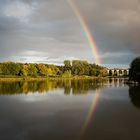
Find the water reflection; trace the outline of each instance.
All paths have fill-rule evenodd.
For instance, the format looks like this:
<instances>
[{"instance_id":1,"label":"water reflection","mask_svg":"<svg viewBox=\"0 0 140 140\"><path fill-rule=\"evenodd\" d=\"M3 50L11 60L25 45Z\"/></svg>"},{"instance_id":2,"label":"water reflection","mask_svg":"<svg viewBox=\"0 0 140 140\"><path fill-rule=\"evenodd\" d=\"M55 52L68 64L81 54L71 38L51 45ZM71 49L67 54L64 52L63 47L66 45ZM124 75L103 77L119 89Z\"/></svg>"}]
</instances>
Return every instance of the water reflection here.
<instances>
[{"instance_id":1,"label":"water reflection","mask_svg":"<svg viewBox=\"0 0 140 140\"><path fill-rule=\"evenodd\" d=\"M45 139L54 140L58 139L65 140L94 140L92 139L100 140L104 139L111 140L117 140L119 139L126 140L140 139L140 133L139 135L140 125L139 119L140 117L140 111L134 107L133 107L132 103L137 107L140 107L140 103L139 86L135 87L131 86L129 87L125 84L127 79L123 79L112 78L114 79L98 80L49 80L42 82L37 81L31 82L17 82L7 83L1 82L0 85L0 138L3 140L24 140L22 139L31 140L41 140ZM55 95L61 93L61 96ZM72 94L77 96L68 96ZM129 89L129 95L128 92L128 87ZM130 97L132 102L131 104ZM11 96L4 96L9 95Z\"/></svg>"},{"instance_id":2,"label":"water reflection","mask_svg":"<svg viewBox=\"0 0 140 140\"><path fill-rule=\"evenodd\" d=\"M140 85L138 86L129 86L129 94L131 101L135 107L140 108Z\"/></svg>"},{"instance_id":3,"label":"water reflection","mask_svg":"<svg viewBox=\"0 0 140 140\"><path fill-rule=\"evenodd\" d=\"M111 78L109 79L108 80L108 86L111 87L125 87L126 85L126 83L128 79L126 78Z\"/></svg>"},{"instance_id":4,"label":"water reflection","mask_svg":"<svg viewBox=\"0 0 140 140\"><path fill-rule=\"evenodd\" d=\"M101 92L99 88L97 91L96 89L95 95L92 100L92 102L90 106L89 111L88 111L86 119L81 132L81 135L84 136L87 130L91 123L92 120L93 122L94 116L96 113L98 106L101 95Z\"/></svg>"},{"instance_id":5,"label":"water reflection","mask_svg":"<svg viewBox=\"0 0 140 140\"><path fill-rule=\"evenodd\" d=\"M37 81L33 81L11 82L1 82L0 85L0 94L3 95L9 94L7 95L14 94L23 94L21 93L27 94L30 92L34 93L38 92L39 93L45 93L51 90L53 90L59 88L63 88L64 90L64 94L67 95L74 94L72 95L81 94L85 94L90 90L95 90L101 88L102 88L105 86L111 87L112 86L116 86L114 87L121 86L125 86L125 83L126 79L122 79L114 78L115 79L97 80L68 80L70 79L64 80L55 80Z\"/></svg>"}]
</instances>

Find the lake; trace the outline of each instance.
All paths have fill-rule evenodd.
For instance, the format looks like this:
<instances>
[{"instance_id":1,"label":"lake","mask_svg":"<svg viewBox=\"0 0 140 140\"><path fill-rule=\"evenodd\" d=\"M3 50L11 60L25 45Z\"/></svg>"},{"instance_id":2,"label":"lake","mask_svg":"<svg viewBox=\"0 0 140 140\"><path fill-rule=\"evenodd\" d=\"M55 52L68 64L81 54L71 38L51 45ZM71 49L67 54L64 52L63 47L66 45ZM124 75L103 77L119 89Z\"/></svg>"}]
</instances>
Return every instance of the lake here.
<instances>
[{"instance_id":1,"label":"lake","mask_svg":"<svg viewBox=\"0 0 140 140\"><path fill-rule=\"evenodd\" d=\"M33 82L4 82L0 82L0 140L140 140L140 86L129 86L125 84L127 79L119 78L121 79L108 79L103 81L99 80L48 80L44 82L35 81Z\"/></svg>"}]
</instances>

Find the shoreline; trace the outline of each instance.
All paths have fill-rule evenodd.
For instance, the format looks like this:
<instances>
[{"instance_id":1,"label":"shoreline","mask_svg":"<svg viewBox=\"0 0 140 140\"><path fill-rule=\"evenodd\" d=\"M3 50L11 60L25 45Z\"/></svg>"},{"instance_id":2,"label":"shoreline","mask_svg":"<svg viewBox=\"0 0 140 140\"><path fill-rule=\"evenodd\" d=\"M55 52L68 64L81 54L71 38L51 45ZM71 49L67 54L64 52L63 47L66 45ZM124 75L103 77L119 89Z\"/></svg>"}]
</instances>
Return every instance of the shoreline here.
<instances>
[{"instance_id":1,"label":"shoreline","mask_svg":"<svg viewBox=\"0 0 140 140\"><path fill-rule=\"evenodd\" d=\"M127 84L131 86L132 84L132 86L136 86L140 85L140 83L136 81L133 81L129 80L128 79Z\"/></svg>"},{"instance_id":2,"label":"shoreline","mask_svg":"<svg viewBox=\"0 0 140 140\"><path fill-rule=\"evenodd\" d=\"M91 80L89 79L94 80L105 80L109 78L128 78L126 77L97 77L93 76L95 77L89 76L79 76L65 77L42 77L44 76L40 77L42 76L38 77L29 77L29 76L27 77L13 76L14 77L10 76L6 76L4 77L0 77L0 82L14 82L29 81L39 81L54 80L89 80L87 79Z\"/></svg>"}]
</instances>

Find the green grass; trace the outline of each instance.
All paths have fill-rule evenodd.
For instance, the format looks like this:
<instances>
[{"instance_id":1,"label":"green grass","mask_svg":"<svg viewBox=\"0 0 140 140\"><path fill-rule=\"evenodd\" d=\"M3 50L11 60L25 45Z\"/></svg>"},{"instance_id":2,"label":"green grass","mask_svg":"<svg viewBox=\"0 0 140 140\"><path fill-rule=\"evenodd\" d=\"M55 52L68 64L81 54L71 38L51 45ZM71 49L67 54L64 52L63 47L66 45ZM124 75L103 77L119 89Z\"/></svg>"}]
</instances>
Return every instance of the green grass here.
<instances>
[{"instance_id":1,"label":"green grass","mask_svg":"<svg viewBox=\"0 0 140 140\"><path fill-rule=\"evenodd\" d=\"M10 82L14 81L12 82L19 81L44 81L49 79L52 80L57 80L55 79L59 80L64 79L79 80L82 79L80 80L89 79L96 79L94 80L98 79L103 80L101 79L105 79L108 77L97 77L93 76L95 77L91 76L78 76L64 77L57 76L55 77L48 77L42 76L32 77L28 76L26 77L22 76L18 76L6 75L0 75L0 82Z\"/></svg>"}]
</instances>

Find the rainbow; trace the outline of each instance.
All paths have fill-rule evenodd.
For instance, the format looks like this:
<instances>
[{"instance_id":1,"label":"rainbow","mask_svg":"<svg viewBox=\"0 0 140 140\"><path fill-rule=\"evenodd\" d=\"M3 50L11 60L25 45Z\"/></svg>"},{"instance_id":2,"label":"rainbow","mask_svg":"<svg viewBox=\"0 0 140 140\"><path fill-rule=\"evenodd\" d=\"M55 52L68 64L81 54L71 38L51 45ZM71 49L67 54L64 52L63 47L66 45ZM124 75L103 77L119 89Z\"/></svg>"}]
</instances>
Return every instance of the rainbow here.
<instances>
[{"instance_id":1,"label":"rainbow","mask_svg":"<svg viewBox=\"0 0 140 140\"><path fill-rule=\"evenodd\" d=\"M99 53L99 51L95 41L88 25L87 21L86 20L79 10L79 8L78 8L73 0L68 0L68 4L69 3L71 7L78 19L84 31L88 41L89 42L89 46L91 47L93 55L94 55L95 59L95 63L97 64L101 64L101 60L99 56L100 56Z\"/></svg>"},{"instance_id":2,"label":"rainbow","mask_svg":"<svg viewBox=\"0 0 140 140\"><path fill-rule=\"evenodd\" d=\"M92 50L92 52L95 58L95 63L97 64L101 64L101 60L99 56L100 56L99 53L99 51L94 38L91 32L87 22L83 15L81 13L79 9L76 5L74 1L75 0L68 0L68 2L74 12L78 19L84 31L90 46ZM92 119L96 111L98 103L99 103L99 98L100 100L101 93L99 89L97 89L95 93L95 97L94 95L93 100L88 113L87 117L82 130L82 135L84 134Z\"/></svg>"},{"instance_id":3,"label":"rainbow","mask_svg":"<svg viewBox=\"0 0 140 140\"><path fill-rule=\"evenodd\" d=\"M83 134L87 131L86 130L90 124L92 119L93 119L95 112L96 112L99 101L101 94L101 92L98 88L95 93L95 96L93 98L89 111L85 122L82 130L82 135L85 135Z\"/></svg>"}]
</instances>

